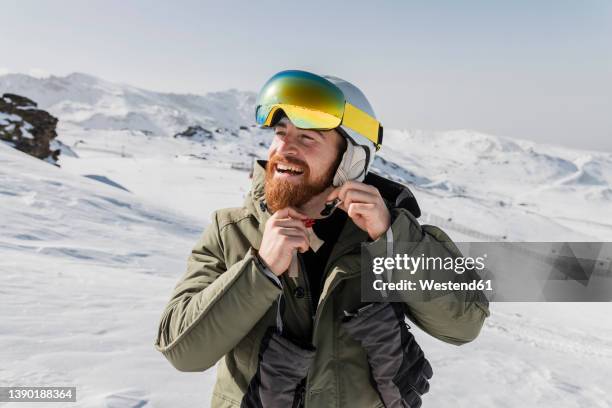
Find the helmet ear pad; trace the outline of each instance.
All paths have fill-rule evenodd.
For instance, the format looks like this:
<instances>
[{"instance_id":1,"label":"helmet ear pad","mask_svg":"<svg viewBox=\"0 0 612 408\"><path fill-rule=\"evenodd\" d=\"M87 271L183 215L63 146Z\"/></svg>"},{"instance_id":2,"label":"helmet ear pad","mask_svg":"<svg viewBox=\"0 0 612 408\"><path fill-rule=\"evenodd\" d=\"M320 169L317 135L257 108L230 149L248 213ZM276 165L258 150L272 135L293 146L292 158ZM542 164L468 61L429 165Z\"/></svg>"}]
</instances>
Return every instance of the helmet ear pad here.
<instances>
[{"instance_id":1,"label":"helmet ear pad","mask_svg":"<svg viewBox=\"0 0 612 408\"><path fill-rule=\"evenodd\" d=\"M339 132L344 136L347 142L346 145L346 149L339 164L333 179L332 186L338 187L351 180L358 181L364 181L367 166L369 162L369 149L363 146L356 144L350 137L346 137L344 131Z\"/></svg>"}]
</instances>

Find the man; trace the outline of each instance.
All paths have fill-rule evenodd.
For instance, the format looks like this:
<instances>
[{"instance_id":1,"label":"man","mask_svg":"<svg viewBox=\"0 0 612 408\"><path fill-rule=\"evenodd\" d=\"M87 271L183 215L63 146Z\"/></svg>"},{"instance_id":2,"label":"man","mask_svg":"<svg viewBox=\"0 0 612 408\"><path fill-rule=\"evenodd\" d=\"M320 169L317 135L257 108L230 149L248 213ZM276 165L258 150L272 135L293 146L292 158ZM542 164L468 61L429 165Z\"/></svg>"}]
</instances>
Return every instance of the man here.
<instances>
[{"instance_id":1,"label":"man","mask_svg":"<svg viewBox=\"0 0 612 408\"><path fill-rule=\"evenodd\" d=\"M361 301L361 245L373 252L393 256L395 242L429 242L433 254L458 256L448 236L435 227L418 225L420 210L408 188L368 172L382 140L382 128L365 96L353 85L336 77L323 77L303 71L282 71L271 78L259 93L256 115L258 124L275 128L267 162L258 162L254 170L252 187L243 207L218 210L190 255L186 274L180 279L162 317L156 347L181 371L205 371L221 359L212 398L212 407L263 406L347 407L420 406L420 395L427 391L431 369L403 322L405 315L434 337L458 345L474 340L489 313L486 301L479 293L455 292L424 302L409 298L398 304L382 303L365 305Z\"/></svg>"}]
</instances>

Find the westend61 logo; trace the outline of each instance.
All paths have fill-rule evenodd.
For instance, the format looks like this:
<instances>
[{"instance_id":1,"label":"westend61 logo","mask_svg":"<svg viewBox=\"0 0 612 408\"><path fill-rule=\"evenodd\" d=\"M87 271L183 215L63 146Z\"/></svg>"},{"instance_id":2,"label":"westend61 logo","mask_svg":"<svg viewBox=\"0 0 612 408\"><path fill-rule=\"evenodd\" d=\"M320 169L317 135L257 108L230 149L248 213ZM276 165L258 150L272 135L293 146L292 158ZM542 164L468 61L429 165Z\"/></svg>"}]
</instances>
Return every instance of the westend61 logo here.
<instances>
[{"instance_id":1,"label":"westend61 logo","mask_svg":"<svg viewBox=\"0 0 612 408\"><path fill-rule=\"evenodd\" d=\"M485 262L486 255L475 257L452 257L426 256L422 254L418 256L410 256L406 254L398 254L394 257L373 257L372 262L372 271L377 278L372 282L372 288L377 291L428 291L449 291L458 290L481 291L492 291L492 284L490 280L481 280L477 273L485 270ZM457 281L457 277L462 276L466 271L475 272L471 277ZM401 275L406 273L415 279L401 279ZM388 278L395 275L396 279L385 279L384 272Z\"/></svg>"},{"instance_id":2,"label":"westend61 logo","mask_svg":"<svg viewBox=\"0 0 612 408\"><path fill-rule=\"evenodd\" d=\"M394 257L375 257L373 260L373 273L379 275L386 271L404 270L414 274L417 270L430 271L452 271L458 274L462 274L467 270L472 270L481 271L485 269L484 261L487 256L485 253L483 256L474 258L470 257L427 257L423 254L417 257L409 256L406 254L398 254Z\"/></svg>"},{"instance_id":3,"label":"westend61 logo","mask_svg":"<svg viewBox=\"0 0 612 408\"><path fill-rule=\"evenodd\" d=\"M362 301L404 302L408 299L416 301L428 301L455 292L460 300L486 297L487 301L532 301L578 302L593 301L612 302L612 243L600 242L459 242L442 246L438 241L425 240L416 242L396 240L392 242L363 244L361 254L361 285Z\"/></svg>"}]
</instances>

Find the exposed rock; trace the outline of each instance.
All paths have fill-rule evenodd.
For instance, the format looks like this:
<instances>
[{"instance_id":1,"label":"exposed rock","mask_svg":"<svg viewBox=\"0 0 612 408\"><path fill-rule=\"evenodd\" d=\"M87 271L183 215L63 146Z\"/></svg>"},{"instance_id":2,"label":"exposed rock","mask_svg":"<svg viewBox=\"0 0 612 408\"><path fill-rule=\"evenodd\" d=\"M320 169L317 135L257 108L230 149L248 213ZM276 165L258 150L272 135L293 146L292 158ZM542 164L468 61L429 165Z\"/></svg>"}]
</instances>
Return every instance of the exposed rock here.
<instances>
[{"instance_id":1,"label":"exposed rock","mask_svg":"<svg viewBox=\"0 0 612 408\"><path fill-rule=\"evenodd\" d=\"M15 94L5 93L0 100L0 140L4 141L19 150L38 158L57 164L61 149L51 142L57 137L56 127L59 120L47 112L37 108L37 104L28 98Z\"/></svg>"},{"instance_id":2,"label":"exposed rock","mask_svg":"<svg viewBox=\"0 0 612 408\"><path fill-rule=\"evenodd\" d=\"M200 140L209 139L213 139L213 134L210 130L206 129L199 125L189 126L185 131L178 133L174 135L175 138L182 137Z\"/></svg>"}]
</instances>

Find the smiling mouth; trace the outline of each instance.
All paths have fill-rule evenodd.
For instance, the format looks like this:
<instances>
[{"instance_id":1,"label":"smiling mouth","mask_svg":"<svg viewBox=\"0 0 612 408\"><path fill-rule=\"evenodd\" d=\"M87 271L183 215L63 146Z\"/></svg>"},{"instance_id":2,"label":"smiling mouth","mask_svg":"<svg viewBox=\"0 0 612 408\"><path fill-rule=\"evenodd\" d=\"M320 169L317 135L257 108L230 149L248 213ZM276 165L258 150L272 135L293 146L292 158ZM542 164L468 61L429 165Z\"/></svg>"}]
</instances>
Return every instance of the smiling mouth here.
<instances>
[{"instance_id":1,"label":"smiling mouth","mask_svg":"<svg viewBox=\"0 0 612 408\"><path fill-rule=\"evenodd\" d=\"M293 165L287 165L279 163L280 164L276 164L275 169L278 173L292 175L300 175L304 173L304 171L301 167Z\"/></svg>"}]
</instances>

